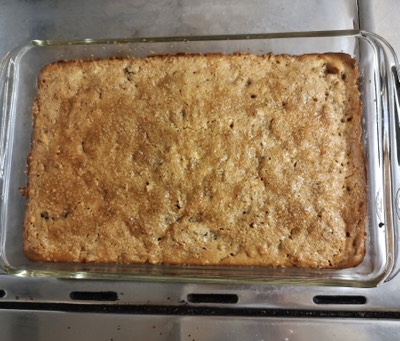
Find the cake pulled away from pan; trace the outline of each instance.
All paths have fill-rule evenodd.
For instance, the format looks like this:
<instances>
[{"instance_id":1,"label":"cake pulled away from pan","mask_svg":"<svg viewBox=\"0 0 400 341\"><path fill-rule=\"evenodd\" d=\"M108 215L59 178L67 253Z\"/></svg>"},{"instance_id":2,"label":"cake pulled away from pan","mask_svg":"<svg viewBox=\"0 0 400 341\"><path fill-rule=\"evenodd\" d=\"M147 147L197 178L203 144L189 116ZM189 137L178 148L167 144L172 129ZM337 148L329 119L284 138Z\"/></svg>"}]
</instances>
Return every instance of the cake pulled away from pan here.
<instances>
[{"instance_id":1,"label":"cake pulled away from pan","mask_svg":"<svg viewBox=\"0 0 400 341\"><path fill-rule=\"evenodd\" d=\"M361 107L356 63L349 55L332 53L295 56L239 54L175 55L135 58L56 62L43 68L38 79L38 94L33 107L33 127L32 148L28 160L28 176L24 239L24 249L28 258L35 261L58 262L154 263L186 265L229 265L314 268L344 268L357 266L365 255L366 173L361 136Z\"/></svg>"}]
</instances>

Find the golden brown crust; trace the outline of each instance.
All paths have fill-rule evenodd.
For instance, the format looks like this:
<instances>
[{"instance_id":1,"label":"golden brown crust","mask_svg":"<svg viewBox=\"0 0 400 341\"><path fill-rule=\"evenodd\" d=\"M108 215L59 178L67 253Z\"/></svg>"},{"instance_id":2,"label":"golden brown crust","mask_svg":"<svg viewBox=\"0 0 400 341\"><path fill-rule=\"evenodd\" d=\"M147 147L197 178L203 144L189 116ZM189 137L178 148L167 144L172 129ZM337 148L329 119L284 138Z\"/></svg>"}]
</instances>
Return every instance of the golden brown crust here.
<instances>
[{"instance_id":1,"label":"golden brown crust","mask_svg":"<svg viewBox=\"0 0 400 341\"><path fill-rule=\"evenodd\" d=\"M148 58L61 62L48 65L42 71L38 82L39 93L33 109L34 125L32 148L28 161L28 197L25 220L24 250L31 260L57 262L144 262L169 264L291 266L311 268L341 268L355 266L361 262L365 252L366 178L361 139L361 109L357 85L358 71L353 59L344 54L274 55L259 56L248 54L224 55L199 55L160 56Z\"/></svg>"}]
</instances>

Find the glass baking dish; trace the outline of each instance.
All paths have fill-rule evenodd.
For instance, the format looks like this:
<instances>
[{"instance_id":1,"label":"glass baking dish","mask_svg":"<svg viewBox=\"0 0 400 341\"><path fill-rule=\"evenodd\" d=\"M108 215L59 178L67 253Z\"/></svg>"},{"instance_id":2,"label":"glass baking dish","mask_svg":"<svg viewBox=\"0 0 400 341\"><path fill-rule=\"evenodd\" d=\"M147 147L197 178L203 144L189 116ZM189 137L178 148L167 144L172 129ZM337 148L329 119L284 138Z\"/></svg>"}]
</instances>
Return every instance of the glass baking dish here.
<instances>
[{"instance_id":1,"label":"glass baking dish","mask_svg":"<svg viewBox=\"0 0 400 341\"><path fill-rule=\"evenodd\" d=\"M360 31L333 31L331 32L185 37L66 41L49 41L35 40L10 52L0 64L0 101L1 119L0 142L0 183L1 187L0 220L0 263L7 273L19 276L33 276L66 278L111 279L206 282L320 285L366 287L373 287L394 277L399 270L398 230L400 207L399 155L396 142L399 132L398 75L399 67L393 50L383 39L371 33ZM26 162L30 148L32 128L31 107L37 92L36 82L41 67L49 63L62 60L135 56L140 57L151 55L185 53L231 53L235 52L262 54L295 54L337 52L347 53L358 60L361 76L360 85L363 107L363 143L367 166L368 190L368 210L366 226L366 257L358 267L338 270L326 269L322 270L294 268L181 266L137 264L72 264L31 262L23 254L23 226L25 199L20 193L20 188L26 186Z\"/></svg>"}]
</instances>

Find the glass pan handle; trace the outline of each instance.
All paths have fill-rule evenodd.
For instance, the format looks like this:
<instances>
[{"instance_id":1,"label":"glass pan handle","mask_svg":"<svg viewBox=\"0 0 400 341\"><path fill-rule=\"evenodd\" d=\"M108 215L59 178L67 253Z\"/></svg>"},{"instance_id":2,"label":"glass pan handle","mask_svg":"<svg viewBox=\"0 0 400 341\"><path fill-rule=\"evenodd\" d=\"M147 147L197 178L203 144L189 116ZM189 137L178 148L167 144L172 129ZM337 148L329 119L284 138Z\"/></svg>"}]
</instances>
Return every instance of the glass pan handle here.
<instances>
[{"instance_id":1,"label":"glass pan handle","mask_svg":"<svg viewBox=\"0 0 400 341\"><path fill-rule=\"evenodd\" d=\"M391 215L393 227L393 241L392 239L394 253L391 255L392 259L392 271L385 281L386 282L394 278L400 271L400 72L399 65L396 63L391 69L391 77L393 81L393 92L392 101L389 105L393 113L391 116L391 138L390 142L391 174L391 186L392 196L394 200L393 211Z\"/></svg>"}]
</instances>

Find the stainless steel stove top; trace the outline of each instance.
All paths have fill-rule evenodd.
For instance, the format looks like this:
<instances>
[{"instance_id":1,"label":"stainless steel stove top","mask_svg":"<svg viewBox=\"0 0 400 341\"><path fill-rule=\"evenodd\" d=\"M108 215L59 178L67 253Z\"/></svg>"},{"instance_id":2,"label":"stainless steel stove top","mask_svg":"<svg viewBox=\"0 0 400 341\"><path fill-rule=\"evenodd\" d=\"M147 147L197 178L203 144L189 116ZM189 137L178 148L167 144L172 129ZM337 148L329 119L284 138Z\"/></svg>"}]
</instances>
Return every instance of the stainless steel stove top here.
<instances>
[{"instance_id":1,"label":"stainless steel stove top","mask_svg":"<svg viewBox=\"0 0 400 341\"><path fill-rule=\"evenodd\" d=\"M241 285L237 286L194 284L69 280L12 277L0 274L0 316L1 340L93 339L110 340L140 339L149 340L214 340L278 339L282 340L337 339L398 339L397 335L400 331L400 275L388 283L373 289ZM366 0L358 5L356 0L295 0L203 1L185 0L157 1L127 0L105 1L11 1L0 0L0 58L10 49L31 39L67 39L241 33L313 31L360 28L380 34L391 43L400 55L400 22L396 19L399 5L397 0L387 0L384 4Z\"/></svg>"}]
</instances>

